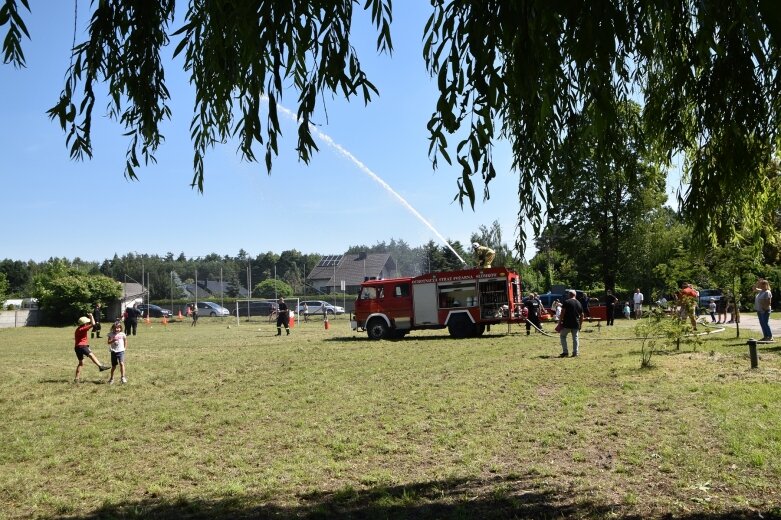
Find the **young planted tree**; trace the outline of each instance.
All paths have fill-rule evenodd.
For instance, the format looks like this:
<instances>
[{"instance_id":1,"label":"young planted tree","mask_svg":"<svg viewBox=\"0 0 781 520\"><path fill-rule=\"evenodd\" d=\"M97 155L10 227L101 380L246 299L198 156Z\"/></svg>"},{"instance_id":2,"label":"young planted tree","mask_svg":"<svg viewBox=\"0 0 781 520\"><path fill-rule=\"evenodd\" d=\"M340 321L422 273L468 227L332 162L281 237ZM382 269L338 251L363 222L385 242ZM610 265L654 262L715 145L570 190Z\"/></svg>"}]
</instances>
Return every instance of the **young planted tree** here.
<instances>
[{"instance_id":1,"label":"young planted tree","mask_svg":"<svg viewBox=\"0 0 781 520\"><path fill-rule=\"evenodd\" d=\"M678 315L669 316L662 308L652 308L650 312L634 326L634 335L641 340L641 368L652 368L652 357L656 354L672 348L679 352L683 341L692 345L695 352L701 343L700 337L692 334L692 330L689 322Z\"/></svg>"}]
</instances>

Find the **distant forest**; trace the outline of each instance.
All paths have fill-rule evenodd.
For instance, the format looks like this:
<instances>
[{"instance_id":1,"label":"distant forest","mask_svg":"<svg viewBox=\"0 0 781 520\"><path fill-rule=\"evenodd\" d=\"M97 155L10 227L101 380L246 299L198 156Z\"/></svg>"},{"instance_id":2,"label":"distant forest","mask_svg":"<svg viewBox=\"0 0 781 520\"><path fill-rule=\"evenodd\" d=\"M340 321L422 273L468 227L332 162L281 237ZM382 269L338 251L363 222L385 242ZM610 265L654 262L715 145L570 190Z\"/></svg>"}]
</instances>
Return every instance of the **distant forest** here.
<instances>
[{"instance_id":1,"label":"distant forest","mask_svg":"<svg viewBox=\"0 0 781 520\"><path fill-rule=\"evenodd\" d=\"M170 298L172 289L194 281L221 280L229 285L225 296L234 297L238 295L240 286L246 288L249 279L254 287L262 281L275 278L289 284L297 294L311 293L306 283L306 276L325 254L315 253L305 254L295 250L284 251L280 253L268 252L252 256L242 249L234 256L213 253L203 256L187 258L182 252L177 256L169 252L165 256L129 253L99 262L54 257L42 262L7 259L0 261L0 277L5 276L7 284L5 295L9 297L25 297L33 294L35 277L56 266L63 266L87 274L101 274L122 282L142 283L142 276L147 282L152 300ZM343 253L389 253L397 265L396 276L411 276L426 272L459 268L463 265L450 248L432 241L417 247L411 247L403 240L391 238L390 242L379 242L372 246L364 245L352 245ZM483 227L469 239L487 244L498 250L495 265L505 265L510 257L509 249L500 243L501 237L497 222L490 228ZM474 264L470 248L456 241L450 245L469 266Z\"/></svg>"}]
</instances>

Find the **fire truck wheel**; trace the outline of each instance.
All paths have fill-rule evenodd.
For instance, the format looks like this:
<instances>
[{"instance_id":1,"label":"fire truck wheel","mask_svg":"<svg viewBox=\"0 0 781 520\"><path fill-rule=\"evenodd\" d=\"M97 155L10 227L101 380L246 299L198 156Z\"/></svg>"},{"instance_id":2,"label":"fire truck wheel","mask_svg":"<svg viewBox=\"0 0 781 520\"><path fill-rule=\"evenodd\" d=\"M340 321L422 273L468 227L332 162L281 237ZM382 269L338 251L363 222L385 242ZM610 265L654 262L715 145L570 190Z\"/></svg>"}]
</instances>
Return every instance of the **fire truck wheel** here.
<instances>
[{"instance_id":1,"label":"fire truck wheel","mask_svg":"<svg viewBox=\"0 0 781 520\"><path fill-rule=\"evenodd\" d=\"M476 336L482 336L486 329L486 325L484 324L478 324L476 327Z\"/></svg>"},{"instance_id":2,"label":"fire truck wheel","mask_svg":"<svg viewBox=\"0 0 781 520\"><path fill-rule=\"evenodd\" d=\"M448 324L448 331L452 338L463 338L472 337L477 335L477 330L475 324L470 321L465 315L456 315L451 318Z\"/></svg>"},{"instance_id":3,"label":"fire truck wheel","mask_svg":"<svg viewBox=\"0 0 781 520\"><path fill-rule=\"evenodd\" d=\"M388 327L384 320L380 318L373 318L368 324L366 328L367 334L370 339L377 340L383 339L387 336L388 332Z\"/></svg>"}]
</instances>

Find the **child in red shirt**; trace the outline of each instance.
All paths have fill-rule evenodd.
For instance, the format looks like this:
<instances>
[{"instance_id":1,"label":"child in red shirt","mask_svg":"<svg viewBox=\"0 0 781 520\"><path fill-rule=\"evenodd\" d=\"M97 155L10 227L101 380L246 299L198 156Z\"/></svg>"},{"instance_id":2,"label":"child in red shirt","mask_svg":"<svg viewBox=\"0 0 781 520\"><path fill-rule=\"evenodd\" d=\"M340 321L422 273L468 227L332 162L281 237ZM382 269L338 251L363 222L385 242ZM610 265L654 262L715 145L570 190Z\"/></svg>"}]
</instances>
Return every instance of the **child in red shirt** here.
<instances>
[{"instance_id":1,"label":"child in red shirt","mask_svg":"<svg viewBox=\"0 0 781 520\"><path fill-rule=\"evenodd\" d=\"M87 317L81 317L78 321L79 324L75 332L75 351L78 361L74 382L78 383L81 382L80 377L83 364L83 359L85 356L92 360L101 372L109 369L110 367L106 366L99 362L95 355L91 351L89 347L88 335L95 323L94 319L92 314L88 314Z\"/></svg>"}]
</instances>

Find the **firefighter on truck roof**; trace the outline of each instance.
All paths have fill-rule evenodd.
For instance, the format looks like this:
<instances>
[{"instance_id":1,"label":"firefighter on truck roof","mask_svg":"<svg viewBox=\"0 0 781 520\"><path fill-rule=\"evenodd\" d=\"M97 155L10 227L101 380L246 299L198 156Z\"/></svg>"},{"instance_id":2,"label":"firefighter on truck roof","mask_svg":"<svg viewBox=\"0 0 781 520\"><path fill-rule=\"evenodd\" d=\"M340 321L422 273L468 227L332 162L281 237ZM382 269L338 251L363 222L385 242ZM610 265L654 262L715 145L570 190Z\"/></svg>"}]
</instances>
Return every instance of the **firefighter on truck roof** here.
<instances>
[{"instance_id":1,"label":"firefighter on truck roof","mask_svg":"<svg viewBox=\"0 0 781 520\"><path fill-rule=\"evenodd\" d=\"M479 243L475 242L472 245L475 254L477 258L477 266L480 268L490 268L495 257L495 251L487 246L481 246Z\"/></svg>"}]
</instances>

